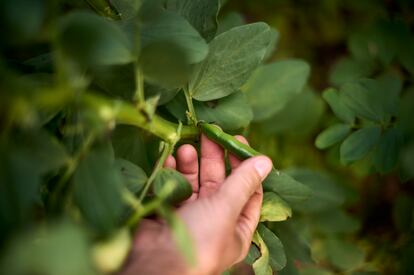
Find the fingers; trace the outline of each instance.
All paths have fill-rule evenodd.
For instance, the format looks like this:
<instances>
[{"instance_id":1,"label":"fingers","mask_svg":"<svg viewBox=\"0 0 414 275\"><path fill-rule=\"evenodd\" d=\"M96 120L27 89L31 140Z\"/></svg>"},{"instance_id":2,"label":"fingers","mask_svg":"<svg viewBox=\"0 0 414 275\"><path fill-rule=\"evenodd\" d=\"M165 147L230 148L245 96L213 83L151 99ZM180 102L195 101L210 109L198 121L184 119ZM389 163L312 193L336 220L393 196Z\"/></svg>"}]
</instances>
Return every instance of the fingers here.
<instances>
[{"instance_id":1,"label":"fingers","mask_svg":"<svg viewBox=\"0 0 414 275\"><path fill-rule=\"evenodd\" d=\"M171 155L169 155L165 161L164 163L164 167L167 168L176 169L176 162L175 158Z\"/></svg>"},{"instance_id":2,"label":"fingers","mask_svg":"<svg viewBox=\"0 0 414 275\"><path fill-rule=\"evenodd\" d=\"M191 201L197 198L199 189L198 180L198 157L196 149L192 145L186 144L178 148L177 153L177 170L188 180L192 187L193 192L192 196L185 202Z\"/></svg>"},{"instance_id":3,"label":"fingers","mask_svg":"<svg viewBox=\"0 0 414 275\"><path fill-rule=\"evenodd\" d=\"M204 135L202 135L201 139L200 178L200 186L199 197L204 197L209 196L217 191L219 187L225 178L225 172L224 151L219 145L210 140Z\"/></svg>"},{"instance_id":4,"label":"fingers","mask_svg":"<svg viewBox=\"0 0 414 275\"><path fill-rule=\"evenodd\" d=\"M237 167L225 181L223 185L215 197L216 203L221 204L223 211L228 210L229 219L237 220L240 214L250 198L261 185L262 182L270 172L272 168L272 162L268 157L262 156L251 158L244 161Z\"/></svg>"},{"instance_id":5,"label":"fingers","mask_svg":"<svg viewBox=\"0 0 414 275\"><path fill-rule=\"evenodd\" d=\"M252 196L244 207L238 220L236 226L237 233L240 237L242 250L239 259L236 260L236 262L240 262L244 259L248 252L254 232L259 222L260 216L260 210L262 205L263 195L263 190L261 184Z\"/></svg>"},{"instance_id":6,"label":"fingers","mask_svg":"<svg viewBox=\"0 0 414 275\"><path fill-rule=\"evenodd\" d=\"M234 169L239 166L242 161L234 155L233 154L229 154L229 158L230 164L232 169ZM248 142L245 137L244 137L240 135L236 135L235 138L239 141L243 143L248 145Z\"/></svg>"}]
</instances>

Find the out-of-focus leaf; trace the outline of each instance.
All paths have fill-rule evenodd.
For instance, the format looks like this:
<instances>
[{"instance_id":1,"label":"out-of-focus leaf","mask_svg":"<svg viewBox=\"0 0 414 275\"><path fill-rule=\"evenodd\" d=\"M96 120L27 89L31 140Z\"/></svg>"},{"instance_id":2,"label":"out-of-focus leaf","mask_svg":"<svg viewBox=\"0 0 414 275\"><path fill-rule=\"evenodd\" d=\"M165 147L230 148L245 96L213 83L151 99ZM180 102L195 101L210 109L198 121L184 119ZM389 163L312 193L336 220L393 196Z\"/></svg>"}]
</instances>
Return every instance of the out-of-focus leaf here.
<instances>
[{"instance_id":1,"label":"out-of-focus leaf","mask_svg":"<svg viewBox=\"0 0 414 275\"><path fill-rule=\"evenodd\" d=\"M393 207L393 220L396 227L400 232L409 232L413 229L414 223L414 199L408 195L406 194L402 194L397 197L397 198Z\"/></svg>"},{"instance_id":2,"label":"out-of-focus leaf","mask_svg":"<svg viewBox=\"0 0 414 275\"><path fill-rule=\"evenodd\" d=\"M401 144L402 146L403 138L401 131L397 128L390 128L382 134L374 153L373 161L376 169L382 173L387 173L391 171L397 165Z\"/></svg>"},{"instance_id":3,"label":"out-of-focus leaf","mask_svg":"<svg viewBox=\"0 0 414 275\"><path fill-rule=\"evenodd\" d=\"M400 159L402 168L403 180L405 181L414 178L414 143L412 143L406 147L402 150Z\"/></svg>"},{"instance_id":4,"label":"out-of-focus leaf","mask_svg":"<svg viewBox=\"0 0 414 275\"><path fill-rule=\"evenodd\" d=\"M261 254L257 246L253 243L252 243L249 249L249 251L245 259L244 260L247 264L252 265L261 255Z\"/></svg>"},{"instance_id":5,"label":"out-of-focus leaf","mask_svg":"<svg viewBox=\"0 0 414 275\"><path fill-rule=\"evenodd\" d=\"M122 64L130 62L134 60L131 50L131 46L126 36L117 25L99 16L85 12L73 12L62 19L59 26L59 37L58 35L59 46L66 55L80 64L89 65L99 65Z\"/></svg>"},{"instance_id":6,"label":"out-of-focus leaf","mask_svg":"<svg viewBox=\"0 0 414 275\"><path fill-rule=\"evenodd\" d=\"M330 83L333 85L339 86L349 82L357 80L362 77L369 77L373 72L375 68L374 64L368 60L357 60L350 58L345 58L338 61L333 68L330 74L329 79Z\"/></svg>"},{"instance_id":7,"label":"out-of-focus leaf","mask_svg":"<svg viewBox=\"0 0 414 275\"><path fill-rule=\"evenodd\" d=\"M166 0L166 8L169 10L175 11L188 20L188 21L204 38L207 42L214 38L217 28L217 16L220 6L218 0Z\"/></svg>"},{"instance_id":8,"label":"out-of-focus leaf","mask_svg":"<svg viewBox=\"0 0 414 275\"><path fill-rule=\"evenodd\" d=\"M344 164L348 164L352 162L360 159L370 152L380 139L381 135L381 128L374 126L376 127L366 127L358 130L347 137L341 145L340 150L340 156L341 160Z\"/></svg>"},{"instance_id":9,"label":"out-of-focus leaf","mask_svg":"<svg viewBox=\"0 0 414 275\"><path fill-rule=\"evenodd\" d=\"M133 193L137 195L144 186L147 180L147 176L146 174L142 168L127 160L123 159L116 159L115 161L115 165L118 170L122 176L125 186Z\"/></svg>"},{"instance_id":10,"label":"out-of-focus leaf","mask_svg":"<svg viewBox=\"0 0 414 275\"><path fill-rule=\"evenodd\" d=\"M309 216L312 221L312 224L316 231L321 232L325 234L346 233L353 233L357 231L360 227L360 221L355 218L356 217L351 216L339 208L333 208L329 209L327 208L324 210Z\"/></svg>"},{"instance_id":11,"label":"out-of-focus leaf","mask_svg":"<svg viewBox=\"0 0 414 275\"><path fill-rule=\"evenodd\" d=\"M208 45L200 35L194 28L185 18L174 12L163 9L153 3L154 6L147 9L143 9L140 13L153 13L154 16L144 15L143 23L141 33L141 43L144 48L155 43L155 45L165 42L169 45L174 45L183 52L186 60L191 63L195 63L199 62L205 58L208 52ZM147 5L152 5L151 1L149 1Z\"/></svg>"},{"instance_id":12,"label":"out-of-focus leaf","mask_svg":"<svg viewBox=\"0 0 414 275\"><path fill-rule=\"evenodd\" d=\"M387 114L392 115L397 115L399 104L399 96L401 92L402 86L402 80L398 75L389 73L382 75L376 79L378 86L380 95L379 95L382 100L383 109Z\"/></svg>"},{"instance_id":13,"label":"out-of-focus leaf","mask_svg":"<svg viewBox=\"0 0 414 275\"><path fill-rule=\"evenodd\" d=\"M323 92L322 96L328 103L333 112L338 118L347 123L351 124L354 122L355 116L354 112L347 107L341 99L341 98L337 90L333 88L329 88Z\"/></svg>"},{"instance_id":14,"label":"out-of-focus leaf","mask_svg":"<svg viewBox=\"0 0 414 275\"><path fill-rule=\"evenodd\" d=\"M169 102L176 97L180 90L176 88L164 88L159 86L146 84L148 85L145 85L145 94L146 98L155 97L155 96L159 96L158 105L163 105Z\"/></svg>"},{"instance_id":15,"label":"out-of-focus leaf","mask_svg":"<svg viewBox=\"0 0 414 275\"><path fill-rule=\"evenodd\" d=\"M184 176L180 173L174 169L168 168L162 168L157 174L153 184L153 190L156 195L161 196L163 192L167 192L165 200L172 204L177 204L183 201L191 196L192 192L192 187ZM169 186L172 188L167 191L163 190Z\"/></svg>"},{"instance_id":16,"label":"out-of-focus leaf","mask_svg":"<svg viewBox=\"0 0 414 275\"><path fill-rule=\"evenodd\" d=\"M71 275L75 274L84 275L91 275L96 274L91 264L86 233L79 228L66 223L52 226L46 232L43 230L37 230L14 241L0 264L0 274L31 274L35 273L39 274L52 275L58 274L63 275Z\"/></svg>"},{"instance_id":17,"label":"out-of-focus leaf","mask_svg":"<svg viewBox=\"0 0 414 275\"><path fill-rule=\"evenodd\" d=\"M190 72L189 61L188 63L186 52L176 44L168 41L156 41L147 45L142 49L139 61L143 71L145 79L148 83L163 87L163 88L170 89L180 87L186 83L189 77Z\"/></svg>"},{"instance_id":18,"label":"out-of-focus leaf","mask_svg":"<svg viewBox=\"0 0 414 275\"><path fill-rule=\"evenodd\" d=\"M263 185L264 190L273 192L279 195L280 197L293 206L298 202L302 202L307 199L311 196L311 189L301 183L297 181L287 174L283 172L277 172L273 170L267 177L264 182Z\"/></svg>"},{"instance_id":19,"label":"out-of-focus leaf","mask_svg":"<svg viewBox=\"0 0 414 275\"><path fill-rule=\"evenodd\" d=\"M102 233L107 233L115 227L121 215L123 205L121 195L122 178L118 170L117 171L112 158L105 149L99 147L89 152L80 162L74 175L74 198L76 203L79 207L83 216L89 224Z\"/></svg>"},{"instance_id":20,"label":"out-of-focus leaf","mask_svg":"<svg viewBox=\"0 0 414 275\"><path fill-rule=\"evenodd\" d=\"M305 90L296 95L278 112L274 115L264 120L259 122L260 129L265 133L274 134L283 134L295 137L307 137L317 127L319 120L323 114L324 108L324 103L321 98L309 89L303 89ZM289 116L289 120L285 118Z\"/></svg>"},{"instance_id":21,"label":"out-of-focus leaf","mask_svg":"<svg viewBox=\"0 0 414 275\"><path fill-rule=\"evenodd\" d=\"M94 245L92 251L93 259L97 268L102 272L108 273L117 271L121 266L124 262L130 250L131 244L132 243L131 236L127 229L123 228L114 234L108 239L99 242Z\"/></svg>"},{"instance_id":22,"label":"out-of-focus leaf","mask_svg":"<svg viewBox=\"0 0 414 275\"><path fill-rule=\"evenodd\" d=\"M107 94L114 97L123 99L128 101L132 101L135 90L135 85L134 66L131 64L127 64L123 65L99 66L94 66L91 73L93 79L93 83L103 90Z\"/></svg>"},{"instance_id":23,"label":"out-of-focus leaf","mask_svg":"<svg viewBox=\"0 0 414 275\"><path fill-rule=\"evenodd\" d=\"M310 68L306 62L299 60L285 60L283 61L279 61L259 67L252 75L242 89L246 93L254 113L254 120L257 121L262 120L271 116L282 110L285 105L296 95L301 92L309 76Z\"/></svg>"},{"instance_id":24,"label":"out-of-focus leaf","mask_svg":"<svg viewBox=\"0 0 414 275\"><path fill-rule=\"evenodd\" d=\"M243 17L243 15L237 12L232 11L232 12L227 13L223 18L219 19L219 22L217 31L217 35L218 35L231 29L232 28L240 26L246 24L245 20Z\"/></svg>"},{"instance_id":25,"label":"out-of-focus leaf","mask_svg":"<svg viewBox=\"0 0 414 275\"><path fill-rule=\"evenodd\" d=\"M286 256L284 250L283 244L275 234L263 224L259 224L257 229L259 233L266 245L268 249L269 253L269 264L271 267L273 271L278 271L284 268L286 264Z\"/></svg>"},{"instance_id":26,"label":"out-of-focus leaf","mask_svg":"<svg viewBox=\"0 0 414 275\"><path fill-rule=\"evenodd\" d=\"M336 124L326 129L321 133L318 135L315 141L315 146L320 149L325 149L339 142L340 142L350 133L351 129L349 125L345 124Z\"/></svg>"},{"instance_id":27,"label":"out-of-focus leaf","mask_svg":"<svg viewBox=\"0 0 414 275\"><path fill-rule=\"evenodd\" d=\"M111 2L116 2L116 0L112 1L108 0L86 0L86 1L96 12L102 16L110 18L114 20L118 20L120 17L118 13L112 6L110 3Z\"/></svg>"},{"instance_id":28,"label":"out-of-focus leaf","mask_svg":"<svg viewBox=\"0 0 414 275\"><path fill-rule=\"evenodd\" d=\"M331 238L331 239L326 240L324 246L326 250L326 254L330 262L340 269L345 270L354 269L359 267L364 261L365 256L363 251L359 247L354 244L344 240Z\"/></svg>"},{"instance_id":29,"label":"out-of-focus leaf","mask_svg":"<svg viewBox=\"0 0 414 275\"><path fill-rule=\"evenodd\" d=\"M381 87L381 83L372 79L361 79L357 81L344 84L340 90L341 101L357 115L363 118L377 122L386 121L391 114L387 112L387 108L384 106L388 105L389 96L386 92L382 92L383 87Z\"/></svg>"},{"instance_id":30,"label":"out-of-focus leaf","mask_svg":"<svg viewBox=\"0 0 414 275\"><path fill-rule=\"evenodd\" d=\"M294 208L307 213L313 213L339 206L344 203L345 197L345 193L343 187L328 176L320 172L306 169L290 169L285 171L292 177L296 180L302 183L309 188L312 192L312 196L307 200L296 204Z\"/></svg>"},{"instance_id":31,"label":"out-of-focus leaf","mask_svg":"<svg viewBox=\"0 0 414 275\"><path fill-rule=\"evenodd\" d=\"M142 135L141 131L135 127L122 125L118 125L113 133L112 140L112 144L114 149L115 157L118 158L122 158L131 162L141 167L146 171L148 171L150 166L147 154L147 150L148 146L146 145Z\"/></svg>"},{"instance_id":32,"label":"out-of-focus leaf","mask_svg":"<svg viewBox=\"0 0 414 275\"><path fill-rule=\"evenodd\" d=\"M258 22L234 28L215 37L209 44L210 50L205 60L196 66L189 84L189 91L192 97L201 101L207 101L217 99L228 95L237 91L256 68L262 60L271 41L270 29L267 24Z\"/></svg>"},{"instance_id":33,"label":"out-of-focus leaf","mask_svg":"<svg viewBox=\"0 0 414 275\"><path fill-rule=\"evenodd\" d=\"M279 33L275 28L271 28L271 41L266 51L266 53L264 59L266 60L272 56L274 52L277 48L277 46L279 38Z\"/></svg>"},{"instance_id":34,"label":"out-of-focus leaf","mask_svg":"<svg viewBox=\"0 0 414 275\"><path fill-rule=\"evenodd\" d=\"M261 256L254 261L252 266L256 275L270 275L272 274L272 270L269 264L270 258L269 251L265 243L260 235L258 231L255 231L253 238L253 242L259 249Z\"/></svg>"},{"instance_id":35,"label":"out-of-focus leaf","mask_svg":"<svg viewBox=\"0 0 414 275\"><path fill-rule=\"evenodd\" d=\"M307 267L303 269L302 268L299 274L302 275L333 275L335 274L330 271L321 267Z\"/></svg>"},{"instance_id":36,"label":"out-of-focus leaf","mask_svg":"<svg viewBox=\"0 0 414 275\"><path fill-rule=\"evenodd\" d=\"M189 265L192 266L196 263L196 261L194 249L194 245L189 232L185 224L177 214L173 211L169 210L165 207L162 207L160 212L170 227L172 232L172 235L175 241L178 248L182 254Z\"/></svg>"},{"instance_id":37,"label":"out-of-focus leaf","mask_svg":"<svg viewBox=\"0 0 414 275\"><path fill-rule=\"evenodd\" d=\"M276 194L272 192L265 192L263 198L262 206L260 216L260 221L273 221L271 222L281 221L285 220L292 216L292 211L289 205L282 199Z\"/></svg>"},{"instance_id":38,"label":"out-of-focus leaf","mask_svg":"<svg viewBox=\"0 0 414 275\"><path fill-rule=\"evenodd\" d=\"M40 0L16 0L12 1L0 1L0 28L2 31L2 35L0 38L0 44L8 45L18 44L26 42L29 40L36 38L42 26L46 11L46 5L44 1Z\"/></svg>"},{"instance_id":39,"label":"out-of-focus leaf","mask_svg":"<svg viewBox=\"0 0 414 275\"><path fill-rule=\"evenodd\" d=\"M118 12L119 16L124 20L127 20L132 18L136 16L143 1L141 0L110 0L111 3L115 8Z\"/></svg>"}]
</instances>

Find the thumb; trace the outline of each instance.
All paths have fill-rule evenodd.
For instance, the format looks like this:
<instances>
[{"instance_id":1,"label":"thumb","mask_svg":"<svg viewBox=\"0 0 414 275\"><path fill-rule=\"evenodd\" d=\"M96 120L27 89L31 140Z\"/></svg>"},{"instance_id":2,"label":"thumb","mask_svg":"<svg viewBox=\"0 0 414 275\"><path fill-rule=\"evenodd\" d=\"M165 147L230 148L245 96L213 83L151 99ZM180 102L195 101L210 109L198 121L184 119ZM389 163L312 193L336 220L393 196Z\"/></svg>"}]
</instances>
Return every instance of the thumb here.
<instances>
[{"instance_id":1,"label":"thumb","mask_svg":"<svg viewBox=\"0 0 414 275\"><path fill-rule=\"evenodd\" d=\"M270 172L272 168L272 162L267 156L259 156L257 157L251 158L244 161L227 177L220 189L215 196L219 203L222 204L224 209L227 208L230 212L229 214L233 216L237 219L246 204L250 198L258 188L262 182Z\"/></svg>"}]
</instances>

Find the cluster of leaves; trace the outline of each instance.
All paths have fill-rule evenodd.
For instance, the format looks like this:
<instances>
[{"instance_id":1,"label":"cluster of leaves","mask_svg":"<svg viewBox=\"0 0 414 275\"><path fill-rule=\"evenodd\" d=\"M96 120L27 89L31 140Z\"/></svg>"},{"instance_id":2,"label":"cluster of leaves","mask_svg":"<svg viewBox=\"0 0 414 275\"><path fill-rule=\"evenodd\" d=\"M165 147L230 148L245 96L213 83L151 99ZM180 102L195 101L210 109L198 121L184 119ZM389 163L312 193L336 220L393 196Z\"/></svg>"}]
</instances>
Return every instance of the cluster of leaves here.
<instances>
[{"instance_id":1,"label":"cluster of leaves","mask_svg":"<svg viewBox=\"0 0 414 275\"><path fill-rule=\"evenodd\" d=\"M124 259L130 244L128 228L150 213L156 212L166 218L183 253L190 261L193 255L184 227L171 209L172 205L191 195L191 187L178 172L162 167L162 161L174 148L180 137L197 140L197 132L193 124L197 119L216 123L227 131L241 132L254 120L263 127L276 119L282 120L289 103L303 93L301 104L319 103L312 91L304 89L310 70L306 62L295 59L260 65L273 53L279 34L265 23L244 24L238 20L227 20L217 24L220 1L203 0L121 1L88 0L84 1L3 1L0 5L1 25L0 90L1 137L0 144L0 202L1 243L3 256L0 266L1 273L10 274L40 273L45 274L90 274L115 271ZM273 172L266 181L262 217L248 259L257 274L267 274L283 269L287 263L285 249L296 249L287 241L294 233L277 225L292 216L292 211L310 196L310 189L283 172Z\"/></svg>"}]
</instances>

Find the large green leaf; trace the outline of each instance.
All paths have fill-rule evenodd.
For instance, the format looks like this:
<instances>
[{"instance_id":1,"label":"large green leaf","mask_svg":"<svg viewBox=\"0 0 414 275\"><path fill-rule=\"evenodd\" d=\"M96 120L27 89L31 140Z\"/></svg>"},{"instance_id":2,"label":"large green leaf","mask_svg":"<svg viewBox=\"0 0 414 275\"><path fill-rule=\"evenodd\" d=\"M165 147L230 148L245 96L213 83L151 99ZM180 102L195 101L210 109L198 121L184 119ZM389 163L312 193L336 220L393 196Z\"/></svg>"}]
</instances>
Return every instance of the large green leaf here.
<instances>
[{"instance_id":1,"label":"large green leaf","mask_svg":"<svg viewBox=\"0 0 414 275\"><path fill-rule=\"evenodd\" d=\"M178 13L188 20L189 23L202 35L207 42L214 38L217 28L217 16L219 9L220 5L218 0L166 0L166 9L174 11Z\"/></svg>"},{"instance_id":2,"label":"large green leaf","mask_svg":"<svg viewBox=\"0 0 414 275\"><path fill-rule=\"evenodd\" d=\"M130 62L135 59L131 51L131 46L125 34L113 23L99 16L85 12L74 12L64 17L60 23L58 36L59 46L66 55L81 64L91 65L98 65L121 64Z\"/></svg>"},{"instance_id":3,"label":"large green leaf","mask_svg":"<svg viewBox=\"0 0 414 275\"><path fill-rule=\"evenodd\" d=\"M246 94L253 109L254 115L254 120L262 120L269 117L278 112L296 95L301 92L306 82L309 75L310 69L309 65L305 62L300 60L284 60L265 65L260 67L256 70L242 89Z\"/></svg>"},{"instance_id":4,"label":"large green leaf","mask_svg":"<svg viewBox=\"0 0 414 275\"><path fill-rule=\"evenodd\" d=\"M329 105L333 112L338 118L347 123L351 124L353 123L355 119L355 115L353 111L346 106L337 90L333 88L329 88L323 92L322 96Z\"/></svg>"},{"instance_id":5,"label":"large green leaf","mask_svg":"<svg viewBox=\"0 0 414 275\"><path fill-rule=\"evenodd\" d=\"M329 147L337 143L342 141L350 132L351 131L351 127L349 125L345 124L336 124L326 129L316 137L315 143L316 147L320 149L324 149Z\"/></svg>"},{"instance_id":6,"label":"large green leaf","mask_svg":"<svg viewBox=\"0 0 414 275\"><path fill-rule=\"evenodd\" d=\"M284 250L283 244L275 234L263 224L259 224L257 229L259 233L266 245L268 249L269 253L269 265L272 267L273 271L278 271L284 268L286 264L286 256Z\"/></svg>"},{"instance_id":7,"label":"large green leaf","mask_svg":"<svg viewBox=\"0 0 414 275\"><path fill-rule=\"evenodd\" d=\"M294 205L299 202L302 202L307 199L311 196L311 191L308 187L297 181L291 177L286 173L273 170L267 177L264 182L263 185L264 190L273 192L279 195L279 196L290 204Z\"/></svg>"},{"instance_id":8,"label":"large green leaf","mask_svg":"<svg viewBox=\"0 0 414 275\"><path fill-rule=\"evenodd\" d=\"M369 77L375 69L374 65L371 61L367 60L355 60L351 58L345 58L338 61L334 66L329 76L330 83L337 86L342 85L348 82L357 80L362 77Z\"/></svg>"},{"instance_id":9,"label":"large green leaf","mask_svg":"<svg viewBox=\"0 0 414 275\"><path fill-rule=\"evenodd\" d=\"M178 14L161 8L155 5L154 7L149 7L148 9L144 9L141 13L153 12L154 16L144 15L143 23L141 33L141 38L142 46L145 47L156 42L167 42L175 45L179 48L183 50L187 59L191 63L195 63L199 62L205 58L208 52L208 45L200 35L186 19Z\"/></svg>"},{"instance_id":10,"label":"large green leaf","mask_svg":"<svg viewBox=\"0 0 414 275\"><path fill-rule=\"evenodd\" d=\"M250 106L249 106L245 96L242 93L238 92L214 101L203 102L195 101L193 102L196 113L198 119L201 120L219 125L223 130L236 130L248 126L253 116ZM186 121L186 103L184 94L179 94L171 101L166 105L168 110L178 119L182 121Z\"/></svg>"},{"instance_id":11,"label":"large green leaf","mask_svg":"<svg viewBox=\"0 0 414 275\"><path fill-rule=\"evenodd\" d=\"M289 205L281 198L276 194L272 192L265 192L263 198L262 206L260 214L260 221L272 221L272 222L285 220L292 216L292 211Z\"/></svg>"},{"instance_id":12,"label":"large green leaf","mask_svg":"<svg viewBox=\"0 0 414 275\"><path fill-rule=\"evenodd\" d=\"M215 37L209 44L210 48L209 53L204 61L196 66L189 84L189 91L192 97L201 101L206 101L220 98L235 92L245 83L247 79L262 60L271 41L270 30L269 26L264 23L254 23L252 24L236 27Z\"/></svg>"},{"instance_id":13,"label":"large green leaf","mask_svg":"<svg viewBox=\"0 0 414 275\"><path fill-rule=\"evenodd\" d=\"M122 205L121 193L122 179L120 173L116 169L114 162L108 151L101 147L99 147L89 152L80 162L74 175L74 198L76 203L79 207L83 216L87 222L100 232L106 233L115 228L122 211Z\"/></svg>"},{"instance_id":14,"label":"large green leaf","mask_svg":"<svg viewBox=\"0 0 414 275\"><path fill-rule=\"evenodd\" d=\"M378 142L381 136L381 129L378 127L365 127L353 133L347 137L341 145L340 150L340 158L343 163L347 164L360 159L370 152L373 148Z\"/></svg>"},{"instance_id":15,"label":"large green leaf","mask_svg":"<svg viewBox=\"0 0 414 275\"><path fill-rule=\"evenodd\" d=\"M376 169L382 173L387 173L391 171L396 166L399 156L400 148L402 144L403 140L403 136L400 130L396 128L390 128L384 132L379 141L375 152L373 161Z\"/></svg>"},{"instance_id":16,"label":"large green leaf","mask_svg":"<svg viewBox=\"0 0 414 275\"><path fill-rule=\"evenodd\" d=\"M22 236L18 239L11 243L12 245L7 251L4 258L0 261L0 274L33 274L34 272L38 274L51 275L59 274L62 275L71 275L75 274L84 275L91 275L96 274L92 265L86 232L71 224L50 225L47 230L43 229L30 230L31 233Z\"/></svg>"}]
</instances>

